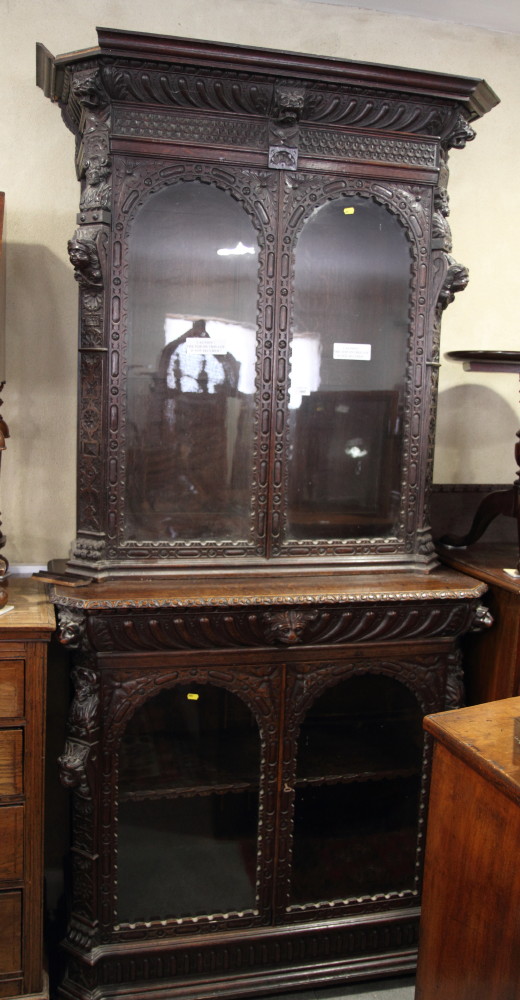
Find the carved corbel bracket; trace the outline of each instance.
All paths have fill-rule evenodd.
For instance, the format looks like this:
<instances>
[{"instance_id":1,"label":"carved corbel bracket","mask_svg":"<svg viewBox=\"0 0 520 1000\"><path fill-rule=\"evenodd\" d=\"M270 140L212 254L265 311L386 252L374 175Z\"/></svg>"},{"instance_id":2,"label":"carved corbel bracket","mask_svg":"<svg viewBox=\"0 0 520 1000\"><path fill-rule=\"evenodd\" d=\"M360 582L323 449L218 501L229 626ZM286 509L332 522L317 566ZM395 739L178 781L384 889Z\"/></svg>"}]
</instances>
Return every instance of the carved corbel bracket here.
<instances>
[{"instance_id":1,"label":"carved corbel bracket","mask_svg":"<svg viewBox=\"0 0 520 1000\"><path fill-rule=\"evenodd\" d=\"M269 124L269 166L274 169L285 169L296 170L298 162L299 128L299 121L304 109L305 95L305 88L279 84L275 87L272 113Z\"/></svg>"},{"instance_id":2,"label":"carved corbel bracket","mask_svg":"<svg viewBox=\"0 0 520 1000\"><path fill-rule=\"evenodd\" d=\"M469 271L465 266L457 262L451 255L447 254L446 259L447 267L445 277L439 293L438 302L438 307L441 311L454 301L455 295L466 288L469 280Z\"/></svg>"},{"instance_id":3,"label":"carved corbel bracket","mask_svg":"<svg viewBox=\"0 0 520 1000\"><path fill-rule=\"evenodd\" d=\"M69 258L74 268L75 278L81 288L95 294L102 292L104 286L99 253L96 240L77 233L68 241L67 247Z\"/></svg>"},{"instance_id":4,"label":"carved corbel bracket","mask_svg":"<svg viewBox=\"0 0 520 1000\"><path fill-rule=\"evenodd\" d=\"M79 611L65 607L58 607L57 610L59 639L60 643L72 649L79 649L84 643L86 631L86 618L83 611Z\"/></svg>"},{"instance_id":5,"label":"carved corbel bracket","mask_svg":"<svg viewBox=\"0 0 520 1000\"><path fill-rule=\"evenodd\" d=\"M462 112L458 111L455 115L450 127L445 136L443 143L447 149L453 148L458 149L463 149L468 141L472 141L476 135L475 131L471 126Z\"/></svg>"}]
</instances>

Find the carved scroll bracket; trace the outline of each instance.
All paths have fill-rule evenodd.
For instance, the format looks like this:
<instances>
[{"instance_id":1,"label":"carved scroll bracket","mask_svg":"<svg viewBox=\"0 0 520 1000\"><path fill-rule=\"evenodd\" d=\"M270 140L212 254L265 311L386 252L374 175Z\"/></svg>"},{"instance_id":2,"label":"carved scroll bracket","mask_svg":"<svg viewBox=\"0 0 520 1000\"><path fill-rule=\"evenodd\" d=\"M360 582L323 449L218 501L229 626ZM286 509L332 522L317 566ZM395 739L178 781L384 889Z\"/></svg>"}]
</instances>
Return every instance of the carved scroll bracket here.
<instances>
[{"instance_id":1,"label":"carved scroll bracket","mask_svg":"<svg viewBox=\"0 0 520 1000\"><path fill-rule=\"evenodd\" d=\"M298 165L299 121L304 108L305 96L305 88L279 84L275 87L272 114L269 124L269 167L276 169L283 169L296 170Z\"/></svg>"}]
</instances>

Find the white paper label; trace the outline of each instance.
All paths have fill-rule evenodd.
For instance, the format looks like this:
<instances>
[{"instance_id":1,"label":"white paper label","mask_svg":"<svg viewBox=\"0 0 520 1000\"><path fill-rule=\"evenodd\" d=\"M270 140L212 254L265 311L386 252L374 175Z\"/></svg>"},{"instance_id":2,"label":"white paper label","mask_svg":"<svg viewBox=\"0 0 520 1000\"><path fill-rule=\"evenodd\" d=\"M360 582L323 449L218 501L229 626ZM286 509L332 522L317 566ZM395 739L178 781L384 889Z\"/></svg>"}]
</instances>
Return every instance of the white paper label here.
<instances>
[{"instance_id":1,"label":"white paper label","mask_svg":"<svg viewBox=\"0 0 520 1000\"><path fill-rule=\"evenodd\" d=\"M333 346L333 359L341 360L371 361L371 344L341 343L335 342Z\"/></svg>"},{"instance_id":2,"label":"white paper label","mask_svg":"<svg viewBox=\"0 0 520 1000\"><path fill-rule=\"evenodd\" d=\"M222 355L228 352L223 342L209 338L197 337L188 337L185 343L186 349L186 353L189 355Z\"/></svg>"}]
</instances>

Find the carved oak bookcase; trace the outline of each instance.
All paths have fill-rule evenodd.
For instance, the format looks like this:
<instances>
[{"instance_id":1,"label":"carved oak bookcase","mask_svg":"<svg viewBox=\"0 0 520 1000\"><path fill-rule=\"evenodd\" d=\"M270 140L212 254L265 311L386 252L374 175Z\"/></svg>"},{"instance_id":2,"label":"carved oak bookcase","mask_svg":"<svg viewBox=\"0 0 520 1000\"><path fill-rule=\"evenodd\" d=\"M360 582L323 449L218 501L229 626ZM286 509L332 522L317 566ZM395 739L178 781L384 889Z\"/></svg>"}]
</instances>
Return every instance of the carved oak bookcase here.
<instances>
[{"instance_id":1,"label":"carved oak bookcase","mask_svg":"<svg viewBox=\"0 0 520 1000\"><path fill-rule=\"evenodd\" d=\"M471 123L498 102L484 81L278 52L98 29L99 47L55 58L38 46L38 81L74 133L81 194L77 228L68 246L80 292L80 379L77 531L64 582L52 584L63 641L74 650L68 738L60 762L61 780L73 789L72 887L63 996L71 998L237 996L408 970L415 966L429 757L420 726L423 715L462 703L459 637L486 617L479 604L484 585L438 566L428 524L441 313L469 277L452 256L447 197L448 151L474 137Z\"/></svg>"}]
</instances>

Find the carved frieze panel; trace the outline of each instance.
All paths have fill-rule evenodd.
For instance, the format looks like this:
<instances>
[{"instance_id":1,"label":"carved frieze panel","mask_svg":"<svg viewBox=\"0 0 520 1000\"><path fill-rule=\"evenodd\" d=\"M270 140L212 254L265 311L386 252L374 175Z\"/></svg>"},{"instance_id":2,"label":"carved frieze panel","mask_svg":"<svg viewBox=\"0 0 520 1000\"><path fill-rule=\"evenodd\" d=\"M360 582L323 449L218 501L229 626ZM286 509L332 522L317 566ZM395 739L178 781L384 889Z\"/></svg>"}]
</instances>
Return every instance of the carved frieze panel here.
<instances>
[{"instance_id":1,"label":"carved frieze panel","mask_svg":"<svg viewBox=\"0 0 520 1000\"><path fill-rule=\"evenodd\" d=\"M392 163L405 163L432 169L437 166L437 148L434 142L420 142L396 138L383 138L360 132L344 132L323 128L301 127L300 134L300 154L310 156L322 156L330 158L338 157L346 160L373 161Z\"/></svg>"},{"instance_id":2,"label":"carved frieze panel","mask_svg":"<svg viewBox=\"0 0 520 1000\"><path fill-rule=\"evenodd\" d=\"M181 115L165 111L136 108L129 109L119 105L114 111L114 135L189 143L200 145L216 145L239 146L252 149L265 149L267 145L267 127L265 123L231 118L203 118L185 113Z\"/></svg>"},{"instance_id":3,"label":"carved frieze panel","mask_svg":"<svg viewBox=\"0 0 520 1000\"><path fill-rule=\"evenodd\" d=\"M164 609L127 615L119 613L98 613L88 616L88 638L93 647L100 652L188 649L274 647L332 645L393 640L456 637L471 627L475 612L474 602L417 602L406 605L362 605L308 608L237 610L193 612Z\"/></svg>"}]
</instances>

